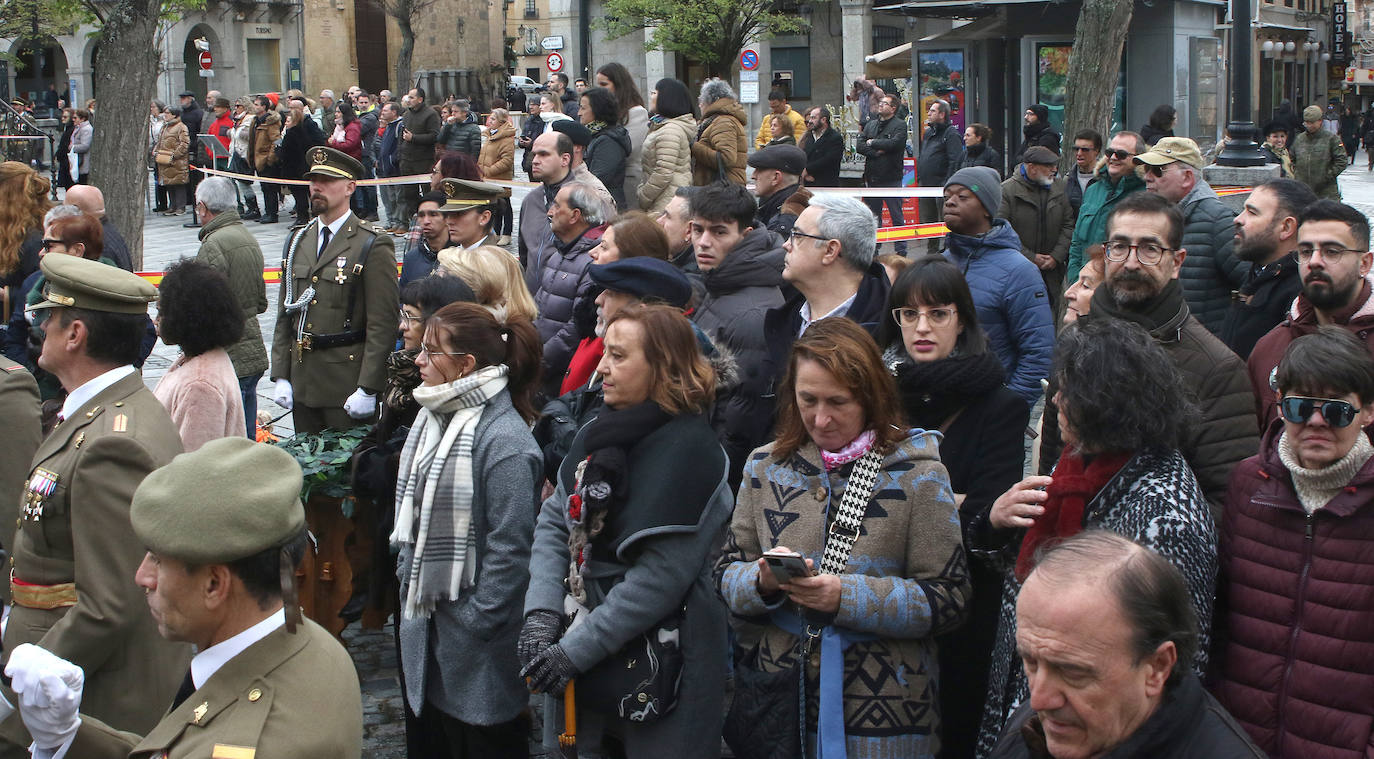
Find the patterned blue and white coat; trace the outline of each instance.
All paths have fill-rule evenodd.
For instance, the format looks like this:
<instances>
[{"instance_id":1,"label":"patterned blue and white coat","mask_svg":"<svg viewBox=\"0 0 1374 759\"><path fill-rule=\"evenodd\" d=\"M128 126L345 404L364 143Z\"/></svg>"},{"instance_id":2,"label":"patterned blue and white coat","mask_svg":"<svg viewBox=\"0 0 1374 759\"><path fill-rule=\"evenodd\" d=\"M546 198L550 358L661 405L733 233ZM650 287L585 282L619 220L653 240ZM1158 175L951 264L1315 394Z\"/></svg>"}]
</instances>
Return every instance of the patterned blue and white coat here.
<instances>
[{"instance_id":1,"label":"patterned blue and white coat","mask_svg":"<svg viewBox=\"0 0 1374 759\"><path fill-rule=\"evenodd\" d=\"M932 758L938 750L936 635L954 629L962 618L971 589L954 496L945 467L939 462L939 433L915 431L884 458L875 489L841 581L840 605L832 624L844 632L863 637L845 650L843 704L848 759ZM748 460L721 566L719 588L739 627L741 640L759 644L759 668L774 672L794 663L796 636L768 620L771 612L793 606L783 598L771 605L757 591L758 557L775 546L786 546L820 564L830 519L837 513L853 464L827 474L816 446L810 443L781 461L773 455L773 443L755 450ZM817 668L808 664L808 731L816 727Z\"/></svg>"}]
</instances>

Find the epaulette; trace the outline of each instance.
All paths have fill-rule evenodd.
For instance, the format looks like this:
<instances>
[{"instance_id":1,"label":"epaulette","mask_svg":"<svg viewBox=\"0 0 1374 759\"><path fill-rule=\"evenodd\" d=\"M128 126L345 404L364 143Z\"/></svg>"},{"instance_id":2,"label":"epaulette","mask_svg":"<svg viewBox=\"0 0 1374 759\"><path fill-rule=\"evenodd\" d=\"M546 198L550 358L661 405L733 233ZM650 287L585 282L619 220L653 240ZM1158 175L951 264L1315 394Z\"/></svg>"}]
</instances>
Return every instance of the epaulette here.
<instances>
[{"instance_id":1,"label":"epaulette","mask_svg":"<svg viewBox=\"0 0 1374 759\"><path fill-rule=\"evenodd\" d=\"M6 366L0 365L0 369L8 373L23 372L28 372L27 368L20 364L15 364L11 366Z\"/></svg>"}]
</instances>

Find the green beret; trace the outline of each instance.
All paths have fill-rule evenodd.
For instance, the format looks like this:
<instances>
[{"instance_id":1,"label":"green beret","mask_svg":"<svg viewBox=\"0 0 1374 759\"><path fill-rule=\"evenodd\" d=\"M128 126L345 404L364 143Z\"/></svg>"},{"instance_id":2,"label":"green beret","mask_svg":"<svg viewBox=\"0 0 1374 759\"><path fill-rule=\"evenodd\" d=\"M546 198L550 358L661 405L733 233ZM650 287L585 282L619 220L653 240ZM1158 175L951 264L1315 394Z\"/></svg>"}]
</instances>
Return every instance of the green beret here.
<instances>
[{"instance_id":1,"label":"green beret","mask_svg":"<svg viewBox=\"0 0 1374 759\"><path fill-rule=\"evenodd\" d=\"M40 267L45 279L45 284L42 292L43 300L28 307L29 311L59 307L70 307L95 311L137 314L147 312L147 304L157 300L157 290L151 283L135 274L113 266L71 255L55 254L43 256Z\"/></svg>"},{"instance_id":2,"label":"green beret","mask_svg":"<svg viewBox=\"0 0 1374 759\"><path fill-rule=\"evenodd\" d=\"M301 468L290 454L280 448L239 437L227 437L211 441L195 451L178 455L168 464L150 473L134 492L130 513L133 530L149 551L197 565L233 562L284 544L305 528L304 511L299 499L303 478Z\"/></svg>"}]
</instances>

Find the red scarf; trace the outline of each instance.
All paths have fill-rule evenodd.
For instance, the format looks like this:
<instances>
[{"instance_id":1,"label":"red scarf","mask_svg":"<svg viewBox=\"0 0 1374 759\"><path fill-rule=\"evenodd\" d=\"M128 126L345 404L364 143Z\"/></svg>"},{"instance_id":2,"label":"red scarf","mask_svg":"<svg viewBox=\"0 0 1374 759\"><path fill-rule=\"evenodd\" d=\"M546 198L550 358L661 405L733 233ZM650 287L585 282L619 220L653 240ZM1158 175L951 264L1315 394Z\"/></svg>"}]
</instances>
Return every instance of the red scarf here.
<instances>
[{"instance_id":1,"label":"red scarf","mask_svg":"<svg viewBox=\"0 0 1374 759\"><path fill-rule=\"evenodd\" d=\"M1044 512L1028 530L1023 539L1015 567L1017 581L1023 583L1034 567L1035 554L1038 548L1049 541L1071 537L1082 530L1084 513L1087 503L1109 482L1131 457L1130 453L1107 454L1098 456L1085 468L1082 456L1065 450L1052 476L1052 482L1047 488L1048 499L1044 503Z\"/></svg>"}]
</instances>

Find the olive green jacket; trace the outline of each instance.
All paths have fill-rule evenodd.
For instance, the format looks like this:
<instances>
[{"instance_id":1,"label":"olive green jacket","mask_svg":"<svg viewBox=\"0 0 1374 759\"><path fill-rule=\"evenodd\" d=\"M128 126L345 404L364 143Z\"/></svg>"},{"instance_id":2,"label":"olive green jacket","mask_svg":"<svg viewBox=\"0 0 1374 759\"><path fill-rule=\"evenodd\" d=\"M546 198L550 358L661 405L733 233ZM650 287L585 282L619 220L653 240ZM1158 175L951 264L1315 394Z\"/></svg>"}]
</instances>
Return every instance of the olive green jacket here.
<instances>
[{"instance_id":1,"label":"olive green jacket","mask_svg":"<svg viewBox=\"0 0 1374 759\"><path fill-rule=\"evenodd\" d=\"M127 757L167 757L171 759L275 759L357 759L361 755L362 715L359 684L354 664L341 644L314 622L306 619L293 635L280 627L230 660L186 700L167 714L145 737L116 730L85 716L66 756L83 759L123 759Z\"/></svg>"},{"instance_id":2,"label":"olive green jacket","mask_svg":"<svg viewBox=\"0 0 1374 759\"><path fill-rule=\"evenodd\" d=\"M21 365L0 355L0 419L5 420L6 433L0 437L0 547L12 553L15 524L19 517L22 484L28 473L30 463L41 439L40 404L37 385L33 376ZM9 601L9 583L0 583L0 600Z\"/></svg>"},{"instance_id":3,"label":"olive green jacket","mask_svg":"<svg viewBox=\"0 0 1374 759\"><path fill-rule=\"evenodd\" d=\"M223 272L229 280L230 287L245 316L245 328L240 341L226 348L237 377L250 377L260 375L268 369L267 353L257 315L265 312L268 306L263 271L265 265L263 252L256 239L243 224L237 211L230 209L218 214L204 224L199 233L201 246L197 254L197 259Z\"/></svg>"},{"instance_id":4,"label":"olive green jacket","mask_svg":"<svg viewBox=\"0 0 1374 759\"><path fill-rule=\"evenodd\" d=\"M189 665L190 647L161 639L143 593L133 578L146 550L133 531L128 514L133 494L146 475L183 451L182 441L165 408L146 387L137 370L104 389L53 429L34 454L25 491L46 481L56 481L40 505L21 515L11 555L14 579L44 587L74 582L77 604L45 610L15 605L10 612L3 640L6 655L22 643L33 643L83 668L85 674L84 706L90 715L123 729L142 731L153 727L174 695ZM25 747L29 740L17 713L0 726L3 737Z\"/></svg>"},{"instance_id":5,"label":"olive green jacket","mask_svg":"<svg viewBox=\"0 0 1374 759\"><path fill-rule=\"evenodd\" d=\"M1341 196L1337 178L1349 164L1349 158L1338 136L1321 129L1314 135L1303 130L1298 134L1291 149L1294 178L1306 184L1321 198L1340 200Z\"/></svg>"}]
</instances>

